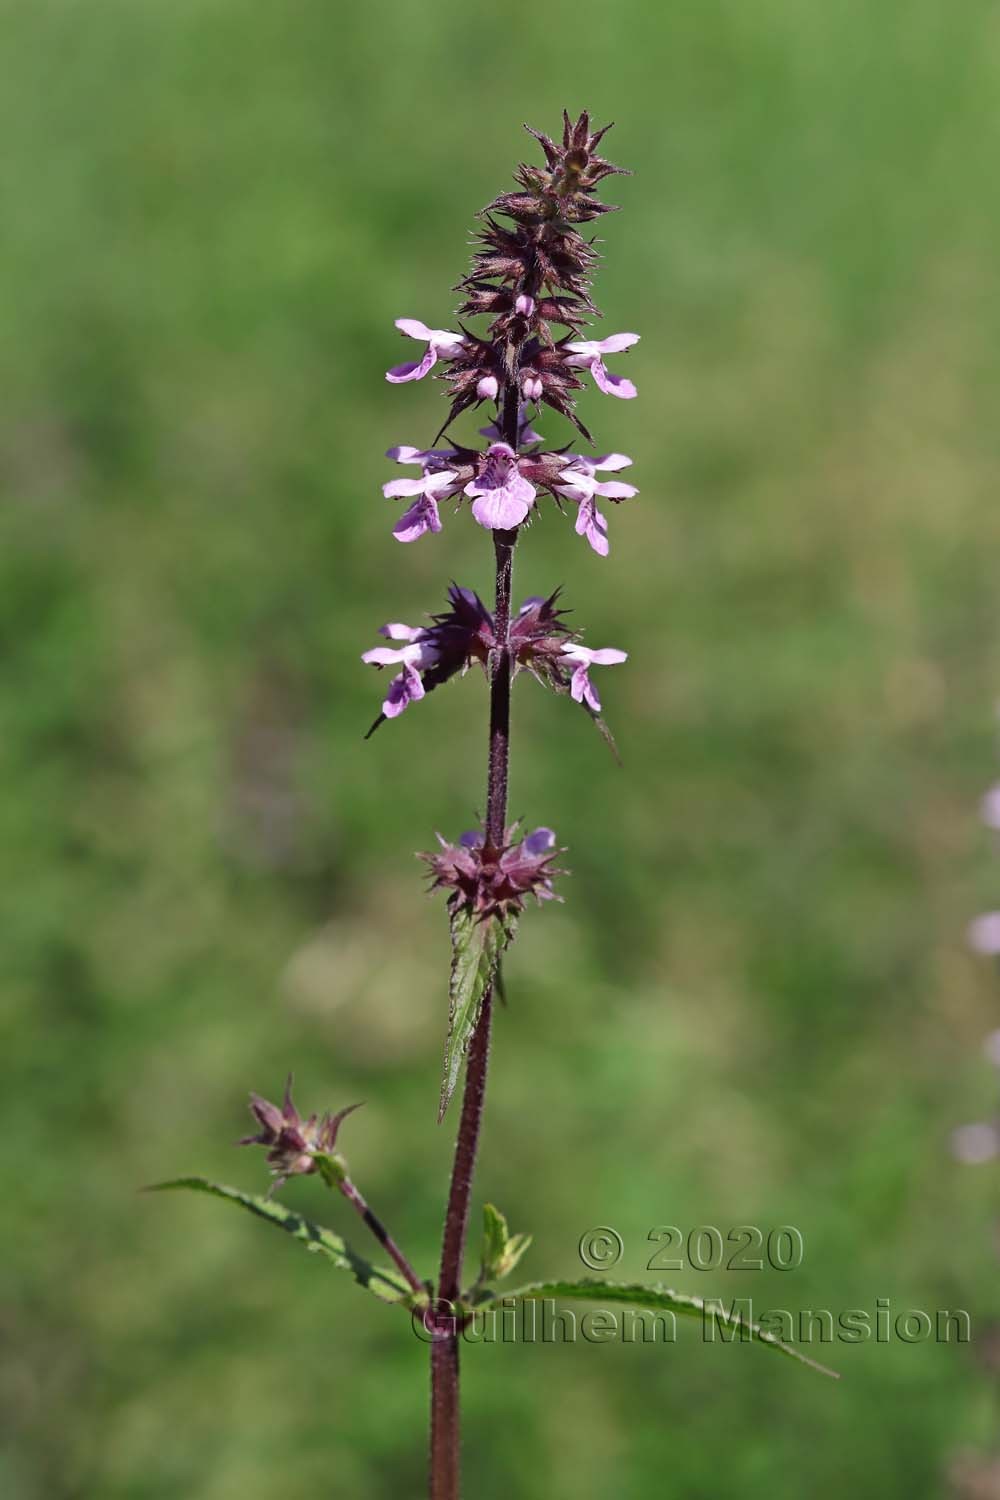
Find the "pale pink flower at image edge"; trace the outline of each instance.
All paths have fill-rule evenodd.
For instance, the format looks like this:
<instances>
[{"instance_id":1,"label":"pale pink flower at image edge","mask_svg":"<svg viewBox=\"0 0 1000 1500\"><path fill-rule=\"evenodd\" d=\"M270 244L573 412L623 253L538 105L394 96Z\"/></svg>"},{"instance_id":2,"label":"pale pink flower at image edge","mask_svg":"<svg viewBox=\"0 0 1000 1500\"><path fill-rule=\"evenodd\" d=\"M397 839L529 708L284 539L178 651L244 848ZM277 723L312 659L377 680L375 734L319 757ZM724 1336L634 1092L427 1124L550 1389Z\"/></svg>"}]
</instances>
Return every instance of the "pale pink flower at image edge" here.
<instances>
[{"instance_id":1,"label":"pale pink flower at image edge","mask_svg":"<svg viewBox=\"0 0 1000 1500\"><path fill-rule=\"evenodd\" d=\"M980 915L970 923L967 932L969 944L974 951L987 956L1000 956L1000 910Z\"/></svg>"},{"instance_id":2,"label":"pale pink flower at image edge","mask_svg":"<svg viewBox=\"0 0 1000 1500\"><path fill-rule=\"evenodd\" d=\"M980 808L981 819L986 826L996 831L1000 831L1000 784L996 784L990 788L981 801Z\"/></svg>"}]
</instances>

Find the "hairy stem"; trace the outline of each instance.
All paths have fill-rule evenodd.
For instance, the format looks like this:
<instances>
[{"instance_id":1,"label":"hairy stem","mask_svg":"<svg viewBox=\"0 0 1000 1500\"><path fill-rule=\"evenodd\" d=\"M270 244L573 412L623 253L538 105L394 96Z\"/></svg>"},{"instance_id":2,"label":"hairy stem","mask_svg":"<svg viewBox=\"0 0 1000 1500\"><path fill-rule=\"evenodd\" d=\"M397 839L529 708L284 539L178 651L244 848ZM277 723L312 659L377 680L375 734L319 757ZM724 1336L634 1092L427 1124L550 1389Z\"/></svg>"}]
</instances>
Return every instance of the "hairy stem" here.
<instances>
[{"instance_id":1,"label":"hairy stem","mask_svg":"<svg viewBox=\"0 0 1000 1500\"><path fill-rule=\"evenodd\" d=\"M457 1334L431 1342L431 1423L430 1446L430 1500L458 1500L460 1492L459 1402L459 1350Z\"/></svg>"},{"instance_id":2,"label":"hairy stem","mask_svg":"<svg viewBox=\"0 0 1000 1500\"><path fill-rule=\"evenodd\" d=\"M431 1407L430 1500L459 1500L459 1353L457 1324L446 1320L450 1305L459 1297L470 1200L485 1098L491 1035L493 988L490 984L484 995L479 1019L469 1045L461 1116L456 1144L444 1231L438 1289L438 1308L445 1316L444 1333L431 1344ZM503 846L507 813L512 665L509 635L513 554L517 539L517 530L493 532L496 560L496 589L494 619L495 649L491 656L489 750L485 838L488 845ZM518 384L516 374L505 389L501 426L504 439L516 451L518 426Z\"/></svg>"},{"instance_id":3,"label":"hairy stem","mask_svg":"<svg viewBox=\"0 0 1000 1500\"><path fill-rule=\"evenodd\" d=\"M426 1289L406 1257L383 1224L370 1208L366 1200L349 1178L343 1177L337 1184L339 1190L355 1209L375 1238L380 1243L396 1265L413 1291L419 1294L424 1293Z\"/></svg>"}]
</instances>

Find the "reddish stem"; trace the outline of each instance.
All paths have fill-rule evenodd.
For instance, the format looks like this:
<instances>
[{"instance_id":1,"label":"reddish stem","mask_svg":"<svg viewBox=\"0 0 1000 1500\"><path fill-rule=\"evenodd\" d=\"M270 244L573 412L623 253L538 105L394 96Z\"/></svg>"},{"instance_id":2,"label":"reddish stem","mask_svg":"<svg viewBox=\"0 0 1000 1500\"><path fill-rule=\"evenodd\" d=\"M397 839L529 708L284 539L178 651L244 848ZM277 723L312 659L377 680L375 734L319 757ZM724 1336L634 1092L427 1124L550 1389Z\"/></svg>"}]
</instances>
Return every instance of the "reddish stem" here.
<instances>
[{"instance_id":1,"label":"reddish stem","mask_svg":"<svg viewBox=\"0 0 1000 1500\"><path fill-rule=\"evenodd\" d=\"M456 1144L444 1230L438 1290L438 1311L446 1315L459 1296L470 1201L483 1112L490 1049L493 989L492 983L484 993L479 1019L469 1045L461 1116ZM490 662L490 721L487 802L485 842L498 848L503 846L507 813L512 665L509 636L513 554L518 531L494 531L496 570L494 634L497 643ZM460 1407L458 1326L454 1321L431 1344L431 1401L430 1500L458 1500L460 1489ZM503 439L517 451L519 386L516 373L505 389L502 416Z\"/></svg>"},{"instance_id":2,"label":"reddish stem","mask_svg":"<svg viewBox=\"0 0 1000 1500\"><path fill-rule=\"evenodd\" d=\"M339 1190L359 1214L368 1228L394 1262L413 1291L422 1295L426 1289L409 1262L386 1228L370 1208L366 1200L350 1179L342 1177L337 1184Z\"/></svg>"}]
</instances>

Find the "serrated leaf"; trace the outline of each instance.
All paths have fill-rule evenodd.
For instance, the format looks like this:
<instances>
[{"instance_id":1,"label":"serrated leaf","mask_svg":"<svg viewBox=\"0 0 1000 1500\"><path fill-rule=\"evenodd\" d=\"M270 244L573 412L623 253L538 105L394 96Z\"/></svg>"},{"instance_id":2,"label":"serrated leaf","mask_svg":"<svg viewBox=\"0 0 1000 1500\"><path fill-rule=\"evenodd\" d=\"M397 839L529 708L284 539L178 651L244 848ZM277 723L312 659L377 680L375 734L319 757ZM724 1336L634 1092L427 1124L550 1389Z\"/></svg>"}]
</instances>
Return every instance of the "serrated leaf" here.
<instances>
[{"instance_id":1,"label":"serrated leaf","mask_svg":"<svg viewBox=\"0 0 1000 1500\"><path fill-rule=\"evenodd\" d=\"M830 1378L839 1379L839 1374L818 1362L749 1321L728 1313L720 1299L705 1299L696 1295L680 1293L660 1285L630 1284L604 1281L598 1278L584 1278L576 1281L556 1281L535 1283L493 1296L484 1306L494 1305L509 1298L536 1300L561 1298L609 1303L627 1303L652 1309L668 1310L680 1315L705 1321L709 1317L722 1326L748 1331L750 1337Z\"/></svg>"},{"instance_id":2,"label":"serrated leaf","mask_svg":"<svg viewBox=\"0 0 1000 1500\"><path fill-rule=\"evenodd\" d=\"M481 921L463 907L451 914L452 963L451 967L449 1025L446 1043L438 1121L442 1121L457 1083L463 1060L480 1015L484 994L494 978L500 957L514 935L517 920L513 915L502 921L497 915Z\"/></svg>"},{"instance_id":3,"label":"serrated leaf","mask_svg":"<svg viewBox=\"0 0 1000 1500\"><path fill-rule=\"evenodd\" d=\"M354 1252L347 1243L332 1231L305 1218L277 1201L198 1177L188 1177L151 1185L146 1191L161 1191L185 1189L209 1194L232 1202L281 1229L295 1239L305 1244L308 1249L323 1256L339 1269L350 1271L360 1285L386 1303L410 1302L413 1292L396 1272L376 1267Z\"/></svg>"}]
</instances>

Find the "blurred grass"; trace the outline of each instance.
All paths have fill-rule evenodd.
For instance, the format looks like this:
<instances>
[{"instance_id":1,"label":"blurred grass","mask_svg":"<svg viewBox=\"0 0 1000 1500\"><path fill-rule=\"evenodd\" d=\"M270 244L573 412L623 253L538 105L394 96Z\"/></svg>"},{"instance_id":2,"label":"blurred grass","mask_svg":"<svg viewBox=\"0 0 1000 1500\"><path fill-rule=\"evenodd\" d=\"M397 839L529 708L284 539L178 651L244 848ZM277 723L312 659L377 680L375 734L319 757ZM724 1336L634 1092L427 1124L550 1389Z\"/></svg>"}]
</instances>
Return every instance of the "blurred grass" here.
<instances>
[{"instance_id":1,"label":"blurred grass","mask_svg":"<svg viewBox=\"0 0 1000 1500\"><path fill-rule=\"evenodd\" d=\"M361 744L379 689L357 660L383 618L419 619L453 578L486 589L489 547L465 516L413 549L396 547L379 490L390 442L425 442L440 422L437 390L384 386L400 313L448 324L472 214L510 178L525 119L551 130L563 105L617 120L612 155L638 172L617 187L598 290L608 329L638 328L635 406L584 398L600 446L631 452L642 497L612 514L612 559L602 564L550 510L518 554L523 594L564 584L592 643L627 647L631 664L601 683L625 773L571 707L524 685L517 698L513 808L556 827L571 851L566 905L525 922L498 1034L480 1190L535 1236L528 1274L573 1273L582 1231L615 1224L627 1241L622 1273L642 1275L653 1224L798 1224L806 1242L803 1268L750 1287L758 1305L969 1307L976 1325L998 1315L992 1174L951 1165L946 1132L994 1104L978 1041L996 1017L989 977L962 950L964 923L997 889L975 803L995 768L992 706L1000 685L996 592L1000 308L995 269L1000 25L993 5L850 0L829 9L770 1L470 6L213 0L35 0L3 6L0 285L2 931L6 1203L2 1489L15 1500L418 1494L422 1484L427 1351L346 1282L214 1205L136 1199L139 1183L196 1170L261 1187L261 1164L233 1153L248 1087L274 1094L290 1066L308 1107L368 1099L344 1141L357 1177L423 1268L434 1264L452 1131L434 1127L447 943L442 911L421 901L411 851L466 825L484 795L483 686L470 678ZM465 1357L468 1494L491 1496L938 1496L955 1450L992 1441L992 1394L971 1350L937 1345L836 1347L837 1389L753 1351L708 1349L683 1331L677 1348L482 1348ZM343 1213L300 1183L287 1196L347 1228ZM742 1293L743 1279L687 1273L685 1289Z\"/></svg>"}]
</instances>

